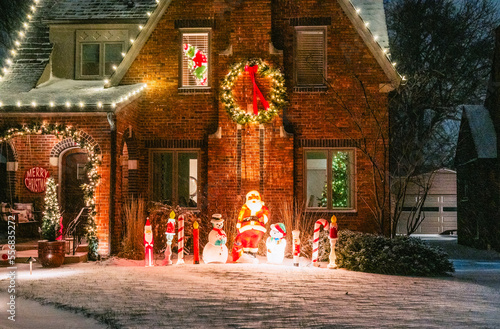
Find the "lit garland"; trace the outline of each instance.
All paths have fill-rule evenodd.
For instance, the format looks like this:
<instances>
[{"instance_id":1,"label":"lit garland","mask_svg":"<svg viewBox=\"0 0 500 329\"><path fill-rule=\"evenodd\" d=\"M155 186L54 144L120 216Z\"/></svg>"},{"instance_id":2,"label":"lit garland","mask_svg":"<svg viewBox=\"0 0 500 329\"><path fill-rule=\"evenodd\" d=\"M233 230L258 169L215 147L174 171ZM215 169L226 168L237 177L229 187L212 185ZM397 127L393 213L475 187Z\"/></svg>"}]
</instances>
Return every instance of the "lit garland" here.
<instances>
[{"instance_id":1,"label":"lit garland","mask_svg":"<svg viewBox=\"0 0 500 329\"><path fill-rule=\"evenodd\" d=\"M0 131L0 143L6 142L13 138L28 135L55 135L59 140L70 138L81 148L88 152L89 161L86 165L87 173L90 182L81 186L84 193L84 201L86 206L90 208L86 230L86 238L88 242L89 254L89 259L97 259L98 255L97 251L98 247L98 241L96 233L97 229L95 222L95 218L97 214L95 202L95 190L99 183L100 176L97 170L101 162L94 146L89 143L86 139L82 137L76 128L59 124L50 124L30 123L32 124L15 127Z\"/></svg>"},{"instance_id":2,"label":"lit garland","mask_svg":"<svg viewBox=\"0 0 500 329\"><path fill-rule=\"evenodd\" d=\"M253 58L232 65L230 70L222 82L221 101L232 120L239 124L254 123L260 123L262 124L270 122L287 104L287 97L284 77L280 70L273 68L259 58ZM258 115L249 114L238 106L232 92L232 88L238 78L244 71L246 65L251 66L259 65L257 73L262 76L271 78L272 83L269 95L269 108L266 110L259 110Z\"/></svg>"}]
</instances>

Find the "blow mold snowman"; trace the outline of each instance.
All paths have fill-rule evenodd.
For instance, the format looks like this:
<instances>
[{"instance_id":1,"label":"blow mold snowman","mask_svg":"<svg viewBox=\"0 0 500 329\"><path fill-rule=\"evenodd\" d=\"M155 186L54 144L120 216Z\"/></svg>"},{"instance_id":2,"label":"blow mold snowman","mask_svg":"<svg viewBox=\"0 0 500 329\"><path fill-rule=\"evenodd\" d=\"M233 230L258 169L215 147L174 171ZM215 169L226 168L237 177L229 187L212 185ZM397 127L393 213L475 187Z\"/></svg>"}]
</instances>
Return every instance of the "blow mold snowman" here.
<instances>
[{"instance_id":1,"label":"blow mold snowman","mask_svg":"<svg viewBox=\"0 0 500 329\"><path fill-rule=\"evenodd\" d=\"M268 263L281 264L283 263L286 245L286 238L285 240L286 233L286 229L284 223L279 223L270 225L270 236L266 239L267 255L267 259Z\"/></svg>"},{"instance_id":2,"label":"blow mold snowman","mask_svg":"<svg viewBox=\"0 0 500 329\"><path fill-rule=\"evenodd\" d=\"M226 263L228 256L228 250L226 246L227 236L223 229L223 223L224 221L221 214L214 214L211 221L213 228L208 237L209 241L205 246L203 252L203 260L206 264L211 263Z\"/></svg>"}]
</instances>

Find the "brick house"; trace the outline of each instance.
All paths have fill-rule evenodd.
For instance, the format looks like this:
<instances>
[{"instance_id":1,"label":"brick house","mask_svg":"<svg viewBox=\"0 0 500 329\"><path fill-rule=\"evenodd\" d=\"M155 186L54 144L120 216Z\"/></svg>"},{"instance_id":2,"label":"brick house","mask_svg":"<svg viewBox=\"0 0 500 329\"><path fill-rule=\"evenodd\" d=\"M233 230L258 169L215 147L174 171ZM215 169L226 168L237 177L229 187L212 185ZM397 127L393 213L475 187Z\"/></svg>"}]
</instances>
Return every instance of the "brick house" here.
<instances>
[{"instance_id":1,"label":"brick house","mask_svg":"<svg viewBox=\"0 0 500 329\"><path fill-rule=\"evenodd\" d=\"M37 0L29 24L21 33L15 56L7 66L0 84L0 126L6 128L35 121L45 124L56 123L77 128L79 139L90 145L100 159L98 170L101 178L94 195L99 253L106 254L118 251L121 235L120 218L122 205L129 197L142 197L147 200L164 202L208 214L220 212L228 216L241 206L248 191L258 190L271 211L273 223L279 221L282 204L303 203L306 212L322 216L337 215L341 228L376 232L372 211L374 207L372 163L359 145L370 145L368 149L384 149L388 130L387 95L401 80L387 56L387 35L382 1L314 0L300 2L289 0L222 1L214 0L73 1ZM53 134L34 134L8 138L2 145L4 187L1 196L8 201L34 202L43 200L43 194L28 191L23 181L26 171L35 166L46 168L59 183L61 206L68 214L75 214L82 205L80 192L75 187L85 181L86 150L78 147L72 138L59 140ZM377 163L387 163L386 152L369 153ZM261 68L253 74L242 69L257 63ZM388 194L388 190L382 186L380 193ZM255 115L254 97L259 115ZM268 100L269 108L264 105L263 98Z\"/></svg>"}]
</instances>

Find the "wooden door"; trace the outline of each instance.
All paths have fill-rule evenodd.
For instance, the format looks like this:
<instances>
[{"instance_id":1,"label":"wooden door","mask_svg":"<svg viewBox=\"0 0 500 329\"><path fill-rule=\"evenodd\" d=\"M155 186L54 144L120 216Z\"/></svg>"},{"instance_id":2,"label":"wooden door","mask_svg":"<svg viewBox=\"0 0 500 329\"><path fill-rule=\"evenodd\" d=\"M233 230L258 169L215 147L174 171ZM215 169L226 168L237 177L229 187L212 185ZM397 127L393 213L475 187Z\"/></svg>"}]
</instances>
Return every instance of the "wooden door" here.
<instances>
[{"instance_id":1,"label":"wooden door","mask_svg":"<svg viewBox=\"0 0 500 329\"><path fill-rule=\"evenodd\" d=\"M84 207L84 194L81 185L89 182L85 168L85 166L88 162L88 157L86 153L81 152L77 152L67 153L64 157L62 163L61 199L61 207L63 211L63 224L65 229L69 223L76 218L82 207Z\"/></svg>"}]
</instances>

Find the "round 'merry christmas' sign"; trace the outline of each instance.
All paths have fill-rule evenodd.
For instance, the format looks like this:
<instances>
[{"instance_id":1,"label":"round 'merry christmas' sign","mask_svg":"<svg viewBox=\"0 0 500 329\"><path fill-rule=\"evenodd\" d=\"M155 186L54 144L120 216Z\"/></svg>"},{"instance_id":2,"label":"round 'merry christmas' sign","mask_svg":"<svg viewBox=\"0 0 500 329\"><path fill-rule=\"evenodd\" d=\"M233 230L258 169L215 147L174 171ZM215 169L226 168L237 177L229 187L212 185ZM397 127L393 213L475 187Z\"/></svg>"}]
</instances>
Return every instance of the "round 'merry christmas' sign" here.
<instances>
[{"instance_id":1,"label":"round 'merry christmas' sign","mask_svg":"<svg viewBox=\"0 0 500 329\"><path fill-rule=\"evenodd\" d=\"M28 190L35 193L41 193L45 191L46 187L46 180L50 175L49 171L41 167L33 167L25 172L24 182Z\"/></svg>"},{"instance_id":2,"label":"round 'merry christmas' sign","mask_svg":"<svg viewBox=\"0 0 500 329\"><path fill-rule=\"evenodd\" d=\"M231 69L222 82L221 95L221 101L232 120L239 124L254 123L258 123L263 124L271 121L287 103L287 99L284 75L279 70L274 68L261 59L257 58L252 58L232 65ZM233 93L233 87L238 77L243 74L248 74L252 82L253 94L253 99L252 110L250 113L239 106ZM271 87L266 99L259 89L256 80L257 76L271 79ZM263 109L258 108L258 102L262 103Z\"/></svg>"}]
</instances>

